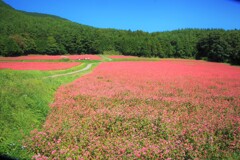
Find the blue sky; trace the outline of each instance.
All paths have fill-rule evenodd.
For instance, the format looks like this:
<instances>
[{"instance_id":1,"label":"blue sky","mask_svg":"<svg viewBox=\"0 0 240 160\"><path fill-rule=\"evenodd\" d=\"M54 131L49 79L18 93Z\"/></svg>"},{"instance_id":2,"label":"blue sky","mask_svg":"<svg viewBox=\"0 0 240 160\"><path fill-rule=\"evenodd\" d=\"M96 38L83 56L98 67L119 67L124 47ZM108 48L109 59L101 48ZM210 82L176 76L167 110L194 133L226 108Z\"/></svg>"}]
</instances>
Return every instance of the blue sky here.
<instances>
[{"instance_id":1,"label":"blue sky","mask_svg":"<svg viewBox=\"0 0 240 160\"><path fill-rule=\"evenodd\" d=\"M101 28L109 28L139 30L150 32L161 31L167 31L186 28L212 28L235 29L240 29L240 2L232 0L36 0L3 0L16 9L25 11L51 14L59 16L70 20L79 23Z\"/></svg>"}]
</instances>

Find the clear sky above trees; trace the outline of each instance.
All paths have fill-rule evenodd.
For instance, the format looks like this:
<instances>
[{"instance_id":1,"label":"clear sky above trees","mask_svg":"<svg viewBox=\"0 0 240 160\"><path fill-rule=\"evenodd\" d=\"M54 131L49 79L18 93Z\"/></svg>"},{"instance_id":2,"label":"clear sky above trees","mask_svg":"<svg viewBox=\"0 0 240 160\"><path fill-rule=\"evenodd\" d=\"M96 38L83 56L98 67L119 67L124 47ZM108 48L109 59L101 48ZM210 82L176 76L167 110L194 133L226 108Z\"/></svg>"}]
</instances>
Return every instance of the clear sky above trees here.
<instances>
[{"instance_id":1,"label":"clear sky above trees","mask_svg":"<svg viewBox=\"0 0 240 160\"><path fill-rule=\"evenodd\" d=\"M172 30L184 28L209 28L240 29L240 1L236 0L57 0L59 1L51 0L43 0L39 1L27 0L3 0L7 3L17 9L32 12L36 12L57 15L75 22L101 28L111 28L122 29L141 30L150 32Z\"/></svg>"}]
</instances>

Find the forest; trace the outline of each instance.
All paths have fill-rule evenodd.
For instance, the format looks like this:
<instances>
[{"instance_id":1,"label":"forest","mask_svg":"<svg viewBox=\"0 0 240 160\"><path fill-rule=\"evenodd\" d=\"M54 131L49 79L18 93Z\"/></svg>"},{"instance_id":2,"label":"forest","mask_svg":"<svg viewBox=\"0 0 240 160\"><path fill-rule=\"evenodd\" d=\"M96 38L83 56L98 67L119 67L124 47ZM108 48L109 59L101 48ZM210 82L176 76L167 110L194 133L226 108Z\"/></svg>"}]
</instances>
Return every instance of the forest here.
<instances>
[{"instance_id":1,"label":"forest","mask_svg":"<svg viewBox=\"0 0 240 160\"><path fill-rule=\"evenodd\" d=\"M223 62L240 65L240 30L206 29L182 29L171 31L149 33L140 30L134 31L128 30L106 29L102 29L76 23L70 21L66 19L50 15L35 13L30 13L16 10L6 4L1 0L0 5L0 56L16 56L32 54L48 54L52 55L67 54L82 54L86 53L97 54L118 54L138 56L149 57L172 58L182 58L201 59L218 62Z\"/></svg>"}]
</instances>

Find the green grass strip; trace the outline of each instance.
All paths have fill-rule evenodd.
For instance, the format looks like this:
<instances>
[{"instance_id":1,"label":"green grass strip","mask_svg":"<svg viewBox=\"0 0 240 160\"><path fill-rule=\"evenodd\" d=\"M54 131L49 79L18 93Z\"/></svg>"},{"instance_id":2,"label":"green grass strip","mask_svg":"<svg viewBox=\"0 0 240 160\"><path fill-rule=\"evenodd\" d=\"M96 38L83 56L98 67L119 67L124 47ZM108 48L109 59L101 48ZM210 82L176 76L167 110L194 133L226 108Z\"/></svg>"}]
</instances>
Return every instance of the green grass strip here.
<instances>
[{"instance_id":1,"label":"green grass strip","mask_svg":"<svg viewBox=\"0 0 240 160\"><path fill-rule=\"evenodd\" d=\"M50 109L49 106L54 100L54 94L57 89L63 84L69 83L83 75L91 72L99 63L95 63L87 62L80 65L67 70L55 71L24 71L4 70L0 70L0 137L0 155L6 155L20 159L31 159L32 154L27 151L22 143L23 138L30 134L31 130L36 128L40 128L45 121ZM92 64L90 68L77 73L59 77L53 78L43 78L45 77L54 75L59 74L65 74L76 71L80 70L86 67L90 63Z\"/></svg>"}]
</instances>

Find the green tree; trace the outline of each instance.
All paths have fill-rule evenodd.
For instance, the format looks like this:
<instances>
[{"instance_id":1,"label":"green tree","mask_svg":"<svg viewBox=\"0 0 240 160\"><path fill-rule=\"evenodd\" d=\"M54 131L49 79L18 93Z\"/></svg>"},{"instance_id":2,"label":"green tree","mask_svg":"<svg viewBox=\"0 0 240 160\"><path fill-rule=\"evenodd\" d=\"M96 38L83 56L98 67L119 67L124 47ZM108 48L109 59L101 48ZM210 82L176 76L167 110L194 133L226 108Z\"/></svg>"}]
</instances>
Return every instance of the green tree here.
<instances>
[{"instance_id":1,"label":"green tree","mask_svg":"<svg viewBox=\"0 0 240 160\"><path fill-rule=\"evenodd\" d=\"M47 39L47 45L46 52L49 54L54 55L59 54L60 49L54 37L53 36L49 36Z\"/></svg>"},{"instance_id":2,"label":"green tree","mask_svg":"<svg viewBox=\"0 0 240 160\"><path fill-rule=\"evenodd\" d=\"M224 38L222 34L218 33L212 33L208 36L200 40L197 45L198 52L197 57L198 59L203 57L207 57L209 61L224 62L228 62L231 49L230 46Z\"/></svg>"},{"instance_id":3,"label":"green tree","mask_svg":"<svg viewBox=\"0 0 240 160\"><path fill-rule=\"evenodd\" d=\"M236 30L234 31L230 31L228 35L227 40L229 44L231 47L231 52L229 56L229 59L230 63L238 65L240 65L240 32Z\"/></svg>"},{"instance_id":4,"label":"green tree","mask_svg":"<svg viewBox=\"0 0 240 160\"><path fill-rule=\"evenodd\" d=\"M19 56L23 54L23 51L19 46L14 40L10 38L11 39L7 39L5 44L6 46L5 45L5 50L8 54L6 55L11 56Z\"/></svg>"}]
</instances>

